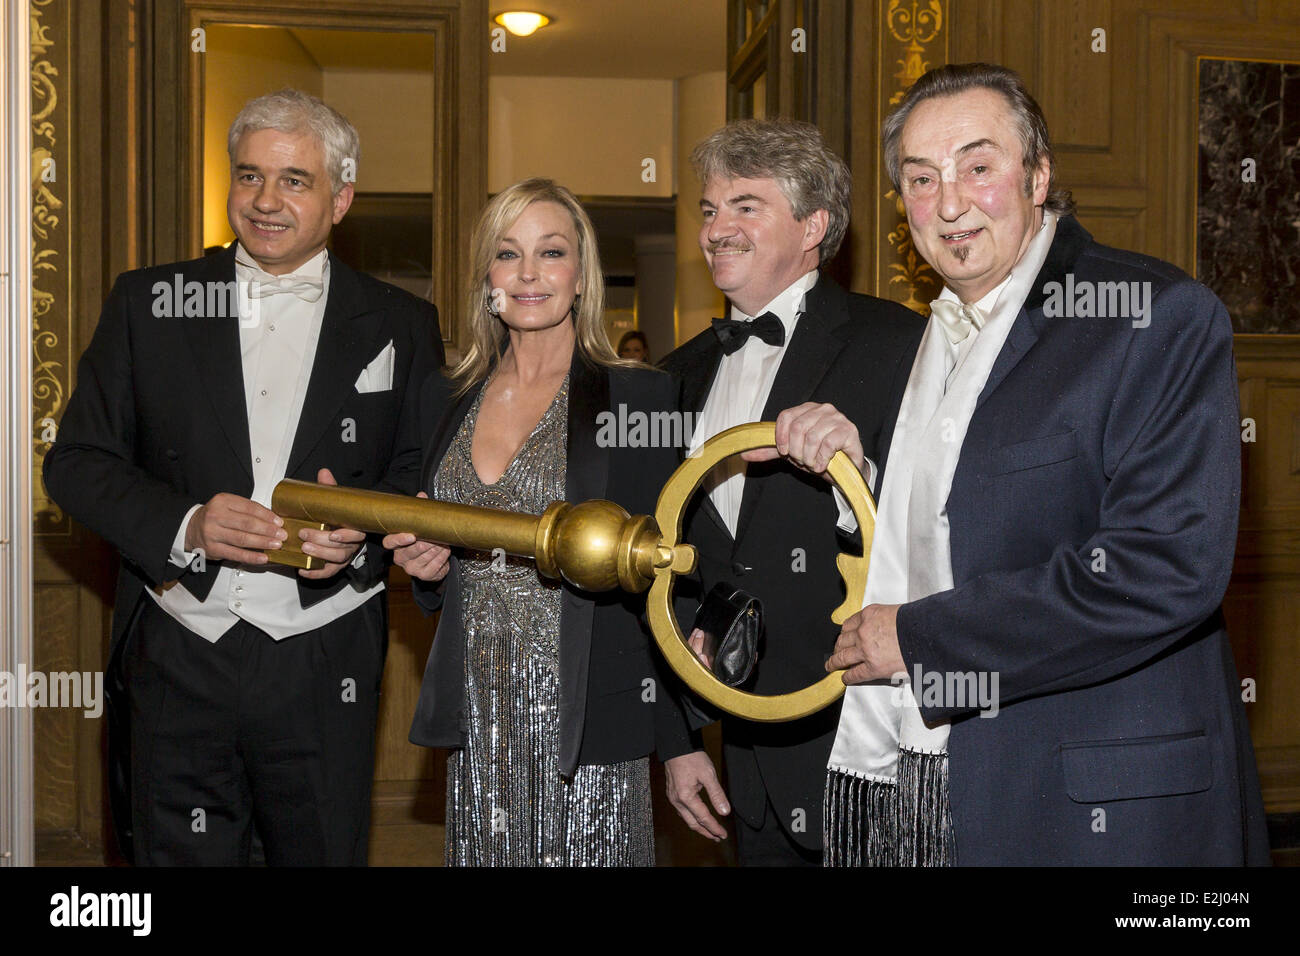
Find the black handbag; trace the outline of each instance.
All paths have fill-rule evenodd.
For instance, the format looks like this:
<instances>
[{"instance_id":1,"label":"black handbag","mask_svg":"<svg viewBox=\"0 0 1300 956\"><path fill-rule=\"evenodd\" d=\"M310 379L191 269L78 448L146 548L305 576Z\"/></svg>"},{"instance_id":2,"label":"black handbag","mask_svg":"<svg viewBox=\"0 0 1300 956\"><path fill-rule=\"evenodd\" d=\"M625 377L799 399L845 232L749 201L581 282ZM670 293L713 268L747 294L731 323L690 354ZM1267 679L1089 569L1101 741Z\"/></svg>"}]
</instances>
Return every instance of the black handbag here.
<instances>
[{"instance_id":1,"label":"black handbag","mask_svg":"<svg viewBox=\"0 0 1300 956\"><path fill-rule=\"evenodd\" d=\"M739 687L751 677L757 660L763 629L763 614L761 602L755 597L728 584L719 583L709 592L697 613L694 626L705 633L704 645L706 654L712 658L712 672L722 683L732 687Z\"/></svg>"}]
</instances>

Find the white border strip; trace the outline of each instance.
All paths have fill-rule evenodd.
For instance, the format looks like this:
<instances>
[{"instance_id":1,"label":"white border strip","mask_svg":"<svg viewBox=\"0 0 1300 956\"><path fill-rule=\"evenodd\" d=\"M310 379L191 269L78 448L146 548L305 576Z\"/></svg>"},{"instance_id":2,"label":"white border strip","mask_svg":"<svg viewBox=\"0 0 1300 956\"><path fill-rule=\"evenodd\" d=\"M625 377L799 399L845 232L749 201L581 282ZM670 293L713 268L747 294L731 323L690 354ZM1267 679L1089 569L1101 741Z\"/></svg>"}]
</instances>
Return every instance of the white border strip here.
<instances>
[{"instance_id":1,"label":"white border strip","mask_svg":"<svg viewBox=\"0 0 1300 956\"><path fill-rule=\"evenodd\" d=\"M4 65L0 80L0 232L0 372L3 382L0 403L0 613L0 672L17 673L20 664L30 666L32 646L32 467L31 340L30 43L28 2L5 2L0 23L0 49ZM23 707L0 708L0 866L30 866L34 864L33 768L31 710Z\"/></svg>"}]
</instances>

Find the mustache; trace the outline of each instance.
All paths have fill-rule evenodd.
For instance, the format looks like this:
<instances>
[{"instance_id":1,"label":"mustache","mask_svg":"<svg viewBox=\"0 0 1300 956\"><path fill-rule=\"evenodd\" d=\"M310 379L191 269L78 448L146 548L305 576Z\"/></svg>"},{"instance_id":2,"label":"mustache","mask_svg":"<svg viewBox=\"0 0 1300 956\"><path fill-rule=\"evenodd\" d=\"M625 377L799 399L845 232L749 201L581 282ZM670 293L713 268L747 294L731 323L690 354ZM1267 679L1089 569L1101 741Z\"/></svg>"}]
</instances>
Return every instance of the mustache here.
<instances>
[{"instance_id":1,"label":"mustache","mask_svg":"<svg viewBox=\"0 0 1300 956\"><path fill-rule=\"evenodd\" d=\"M753 246L743 243L739 243L732 240L723 240L709 243L708 252L712 254L722 251L751 251Z\"/></svg>"}]
</instances>

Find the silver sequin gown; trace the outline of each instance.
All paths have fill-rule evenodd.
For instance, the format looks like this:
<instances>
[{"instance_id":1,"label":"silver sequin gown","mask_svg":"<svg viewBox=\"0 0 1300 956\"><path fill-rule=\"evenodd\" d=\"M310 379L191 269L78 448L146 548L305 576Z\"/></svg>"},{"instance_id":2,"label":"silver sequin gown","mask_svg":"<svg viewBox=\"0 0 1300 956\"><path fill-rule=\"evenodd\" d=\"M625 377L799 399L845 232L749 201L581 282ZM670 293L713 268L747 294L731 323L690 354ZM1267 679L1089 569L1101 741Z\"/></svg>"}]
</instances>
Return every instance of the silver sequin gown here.
<instances>
[{"instance_id":1,"label":"silver sequin gown","mask_svg":"<svg viewBox=\"0 0 1300 956\"><path fill-rule=\"evenodd\" d=\"M467 729L465 746L449 756L445 862L447 866L504 865L543 866L653 866L653 833L647 757L608 766L580 766L571 780L559 772L559 624L563 591L558 583L539 578L533 561L480 552L460 555L462 617L464 630ZM567 377L553 402L497 483L484 485L473 468L470 449L483 392L472 405L436 473L431 496L437 499L538 514L551 502L565 498L568 385Z\"/></svg>"}]
</instances>

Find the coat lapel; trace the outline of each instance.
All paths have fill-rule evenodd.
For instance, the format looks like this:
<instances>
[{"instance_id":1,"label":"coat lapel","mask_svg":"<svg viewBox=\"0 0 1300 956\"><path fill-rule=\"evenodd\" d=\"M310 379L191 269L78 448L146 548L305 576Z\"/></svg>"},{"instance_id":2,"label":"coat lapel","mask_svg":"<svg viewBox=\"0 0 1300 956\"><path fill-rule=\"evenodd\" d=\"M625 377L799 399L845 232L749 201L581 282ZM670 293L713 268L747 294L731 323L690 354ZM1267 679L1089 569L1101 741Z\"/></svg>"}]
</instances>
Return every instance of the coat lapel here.
<instances>
[{"instance_id":1,"label":"coat lapel","mask_svg":"<svg viewBox=\"0 0 1300 956\"><path fill-rule=\"evenodd\" d=\"M452 440L485 382L480 382L473 386L448 409L432 432L430 440L426 448L423 462L420 489L432 496L432 484L437 468L441 463ZM438 384L450 393L452 386L448 379ZM442 371L436 375L443 376Z\"/></svg>"},{"instance_id":2,"label":"coat lapel","mask_svg":"<svg viewBox=\"0 0 1300 956\"><path fill-rule=\"evenodd\" d=\"M723 354L720 342L712 332L708 331L694 338L684 346L680 364L673 370L681 382L680 401L680 411L692 414L697 423L707 400ZM708 494L697 492L700 511L709 517L727 537L731 539L731 532Z\"/></svg>"},{"instance_id":3,"label":"coat lapel","mask_svg":"<svg viewBox=\"0 0 1300 956\"><path fill-rule=\"evenodd\" d=\"M329 292L308 386L286 472L291 477L328 427L341 427L337 413L349 393L354 390L357 377L385 343L377 341L386 325L379 321L359 321L363 316L378 311L367 302L357 274L331 252L329 256L330 267Z\"/></svg>"},{"instance_id":4,"label":"coat lapel","mask_svg":"<svg viewBox=\"0 0 1300 956\"><path fill-rule=\"evenodd\" d=\"M253 479L247 412L247 400L244 387L239 321L237 316L214 316L183 320L183 326L199 373L201 388L212 408L216 419L229 442L232 452L248 477L250 495ZM235 281L235 247L233 243L226 251L203 258L196 270L184 279L203 283Z\"/></svg>"},{"instance_id":5,"label":"coat lapel","mask_svg":"<svg viewBox=\"0 0 1300 956\"><path fill-rule=\"evenodd\" d=\"M843 347L843 341L833 333L848 317L844 290L823 274L807 295L804 312L796 325L794 333L783 357L763 411L762 421L774 421L781 411L808 400ZM737 523L736 542L743 537L762 495L764 483L746 478Z\"/></svg>"},{"instance_id":6,"label":"coat lapel","mask_svg":"<svg viewBox=\"0 0 1300 956\"><path fill-rule=\"evenodd\" d=\"M701 413L706 402L722 356L721 344L710 331L705 335L699 336L685 347L691 350L685 358L682 369L681 406L683 412Z\"/></svg>"},{"instance_id":7,"label":"coat lapel","mask_svg":"<svg viewBox=\"0 0 1300 956\"><path fill-rule=\"evenodd\" d=\"M610 398L609 376L607 370L589 365L575 349L570 371L569 382L566 486L566 500L575 503L605 497L609 468L609 450L597 444L597 414L609 410Z\"/></svg>"},{"instance_id":8,"label":"coat lapel","mask_svg":"<svg viewBox=\"0 0 1300 956\"><path fill-rule=\"evenodd\" d=\"M782 410L807 401L842 348L844 343L831 332L847 319L847 309L843 291L837 286L832 289L823 289L823 285L832 284L830 279L823 276L808 294L805 311L799 320L786 353L783 357L763 411L763 420L774 420Z\"/></svg>"},{"instance_id":9,"label":"coat lapel","mask_svg":"<svg viewBox=\"0 0 1300 956\"><path fill-rule=\"evenodd\" d=\"M566 460L566 500L573 504L607 497L610 451L597 443L597 414L610 410L609 370L590 366L575 349L570 371ZM565 584L560 623L560 725L562 729L559 759L561 773L572 773L576 768L580 753L586 710L595 601L571 586Z\"/></svg>"},{"instance_id":10,"label":"coat lapel","mask_svg":"<svg viewBox=\"0 0 1300 956\"><path fill-rule=\"evenodd\" d=\"M1034 344L1048 322L1042 311L1046 299L1045 286L1052 282L1063 283L1065 276L1093 237L1072 216L1059 219L1049 252L990 372L976 404L977 409L1007 376Z\"/></svg>"}]
</instances>

